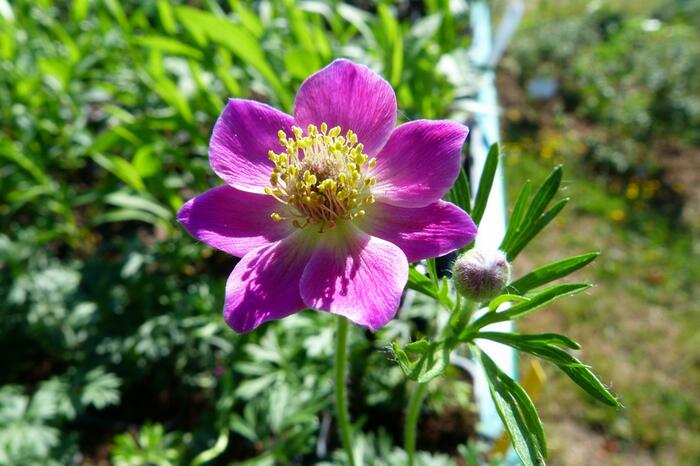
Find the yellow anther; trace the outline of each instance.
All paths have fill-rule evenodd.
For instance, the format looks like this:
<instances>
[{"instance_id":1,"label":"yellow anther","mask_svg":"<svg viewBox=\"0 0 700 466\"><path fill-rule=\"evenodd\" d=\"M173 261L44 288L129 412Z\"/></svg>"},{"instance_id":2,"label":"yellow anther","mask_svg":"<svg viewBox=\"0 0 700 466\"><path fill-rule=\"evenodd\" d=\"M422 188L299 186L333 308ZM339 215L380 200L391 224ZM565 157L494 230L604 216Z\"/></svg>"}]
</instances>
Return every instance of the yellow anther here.
<instances>
[{"instance_id":1,"label":"yellow anther","mask_svg":"<svg viewBox=\"0 0 700 466\"><path fill-rule=\"evenodd\" d=\"M311 186L315 185L317 180L316 176L310 173L310 171L306 170L304 174L304 180L307 186L311 187Z\"/></svg>"},{"instance_id":2,"label":"yellow anther","mask_svg":"<svg viewBox=\"0 0 700 466\"><path fill-rule=\"evenodd\" d=\"M278 131L279 140L284 149L280 154L269 150L268 157L274 166L270 173L270 186L264 188L265 192L287 206L289 217L284 217L276 212L270 215L274 221L289 221L297 228L304 228L309 225L317 225L319 233L334 228L340 221L348 221L365 216L363 207L375 202L371 189L377 179L368 173L378 162L363 152L364 148L355 132L349 129L344 134L338 125L330 129L324 121L319 127L309 123L305 129L292 125L290 138L283 130Z\"/></svg>"}]
</instances>

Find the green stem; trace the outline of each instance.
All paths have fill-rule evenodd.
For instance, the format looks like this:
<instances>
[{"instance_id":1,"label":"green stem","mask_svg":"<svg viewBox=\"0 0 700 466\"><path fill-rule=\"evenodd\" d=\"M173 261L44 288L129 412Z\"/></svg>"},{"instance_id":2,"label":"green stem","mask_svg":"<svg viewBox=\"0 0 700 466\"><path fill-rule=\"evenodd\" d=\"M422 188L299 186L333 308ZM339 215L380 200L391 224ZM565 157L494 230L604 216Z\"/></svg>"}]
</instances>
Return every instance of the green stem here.
<instances>
[{"instance_id":1,"label":"green stem","mask_svg":"<svg viewBox=\"0 0 700 466\"><path fill-rule=\"evenodd\" d=\"M414 387L409 403L404 428L404 447L408 455L408 466L414 466L416 442L417 425L421 406L427 390L427 383L417 383ZM451 326L456 318L455 324L458 329L468 324L474 309L474 304L467 300L462 300L460 295L457 295L455 306L450 322L445 325L440 332L439 339L444 338L452 332Z\"/></svg>"},{"instance_id":2,"label":"green stem","mask_svg":"<svg viewBox=\"0 0 700 466\"><path fill-rule=\"evenodd\" d=\"M413 466L414 462L416 446L416 437L417 427L420 410L427 388L427 383L417 383L414 387L409 403L404 428L404 448L406 449L408 456L408 466Z\"/></svg>"},{"instance_id":3,"label":"green stem","mask_svg":"<svg viewBox=\"0 0 700 466\"><path fill-rule=\"evenodd\" d=\"M346 373L348 321L345 317L337 316L336 352L335 355L335 400L337 421L342 445L348 457L348 462L349 466L354 466L354 461L352 445L352 438L347 399L347 393L345 379Z\"/></svg>"}]
</instances>

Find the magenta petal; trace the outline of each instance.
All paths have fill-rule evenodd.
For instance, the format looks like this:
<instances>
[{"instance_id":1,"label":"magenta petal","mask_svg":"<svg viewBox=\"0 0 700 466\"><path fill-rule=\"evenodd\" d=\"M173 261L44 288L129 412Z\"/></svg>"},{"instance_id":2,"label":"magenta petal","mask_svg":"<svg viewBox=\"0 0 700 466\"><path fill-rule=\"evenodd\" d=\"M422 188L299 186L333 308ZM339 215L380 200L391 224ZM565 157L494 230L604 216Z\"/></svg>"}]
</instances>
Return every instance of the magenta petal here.
<instances>
[{"instance_id":1,"label":"magenta petal","mask_svg":"<svg viewBox=\"0 0 700 466\"><path fill-rule=\"evenodd\" d=\"M334 245L330 242L318 246L301 277L301 294L305 303L310 307L344 316L356 323L374 330L379 329L394 317L398 309L402 292L407 281L408 271L408 263L404 254L398 247L388 242L353 229L349 237L343 238L344 243Z\"/></svg>"},{"instance_id":2,"label":"magenta petal","mask_svg":"<svg viewBox=\"0 0 700 466\"><path fill-rule=\"evenodd\" d=\"M454 204L442 200L424 207L416 208L406 208L389 205L378 202L367 210L367 216L357 225L370 235L376 236L392 243L401 248L410 262L443 255L465 246L475 238L478 229L468 214Z\"/></svg>"},{"instance_id":3,"label":"magenta petal","mask_svg":"<svg viewBox=\"0 0 700 466\"><path fill-rule=\"evenodd\" d=\"M263 192L264 187L269 185L269 180L273 165L268 156L268 151L282 152L286 150L279 143L278 131L283 130L291 135L292 117L265 104L251 100L231 99L214 126L209 148L209 161L216 174L230 185L239 189L252 192Z\"/></svg>"},{"instance_id":4,"label":"magenta petal","mask_svg":"<svg viewBox=\"0 0 700 466\"><path fill-rule=\"evenodd\" d=\"M225 185L214 188L187 201L178 212L177 219L193 237L215 248L240 258L251 250L283 238L291 232L288 222L276 222L269 216L283 206L271 196L245 192Z\"/></svg>"},{"instance_id":5,"label":"magenta petal","mask_svg":"<svg viewBox=\"0 0 700 466\"><path fill-rule=\"evenodd\" d=\"M396 98L391 85L378 75L365 66L343 59L338 59L305 80L299 89L295 101L295 117L297 126L304 128L310 123L318 126L325 121L329 127L340 126L343 131L352 130L357 133L358 139L365 147L365 153L372 155L376 154L386 142L396 124L397 107Z\"/></svg>"},{"instance_id":6,"label":"magenta petal","mask_svg":"<svg viewBox=\"0 0 700 466\"><path fill-rule=\"evenodd\" d=\"M298 235L293 235L282 240L251 251L242 258L228 278L224 309L225 320L229 326L239 333L251 331L266 321L280 319L306 308L300 296L299 287L300 279L310 256L311 250L299 240Z\"/></svg>"},{"instance_id":7,"label":"magenta petal","mask_svg":"<svg viewBox=\"0 0 700 466\"><path fill-rule=\"evenodd\" d=\"M377 178L377 184L373 189L373 193L377 199L389 204L405 207L422 207L432 203L443 197L454 183L460 171L462 147L468 134L468 128L455 122L444 120L440 121L418 120L401 125L394 130L390 138L377 157L377 164L371 174Z\"/></svg>"}]
</instances>

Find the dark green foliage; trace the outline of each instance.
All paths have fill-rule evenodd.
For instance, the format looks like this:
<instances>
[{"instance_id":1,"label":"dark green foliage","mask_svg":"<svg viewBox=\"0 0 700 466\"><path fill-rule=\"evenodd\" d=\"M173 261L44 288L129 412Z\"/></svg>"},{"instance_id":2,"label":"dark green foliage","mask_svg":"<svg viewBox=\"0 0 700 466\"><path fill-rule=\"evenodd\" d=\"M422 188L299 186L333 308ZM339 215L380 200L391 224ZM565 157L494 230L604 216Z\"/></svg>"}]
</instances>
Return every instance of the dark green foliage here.
<instances>
[{"instance_id":1,"label":"dark green foliage","mask_svg":"<svg viewBox=\"0 0 700 466\"><path fill-rule=\"evenodd\" d=\"M329 377L333 332L329 315L308 313L237 336L224 324L221 313L225 281L236 260L193 241L174 221L176 210L190 197L222 182L213 175L206 158L209 134L228 97L254 98L291 112L295 90L303 79L338 56L346 56L380 70L396 89L402 119L459 117L464 113L451 107L455 94L466 95L475 76L438 63L458 61L469 42L466 12L452 12L445 1L421 10L369 3L365 9L341 3L274 1L255 2L86 1L56 2L0 2L0 307L4 310L0 330L1 391L0 464L70 464L78 452L103 462L109 445L114 464L199 464L257 458L258 464L295 464L315 461L321 420L330 416L331 388ZM401 414L404 379L384 348L395 335L409 335L415 326L409 318L368 339L357 332L352 336L353 409L361 414L365 408L381 413L365 439L368 465L389 450L399 465L405 455L382 429L396 430ZM326 438L329 459L338 442L333 431ZM425 321L427 310L412 315ZM371 354L373 371L364 370ZM439 294L449 304L444 285Z\"/></svg>"}]
</instances>

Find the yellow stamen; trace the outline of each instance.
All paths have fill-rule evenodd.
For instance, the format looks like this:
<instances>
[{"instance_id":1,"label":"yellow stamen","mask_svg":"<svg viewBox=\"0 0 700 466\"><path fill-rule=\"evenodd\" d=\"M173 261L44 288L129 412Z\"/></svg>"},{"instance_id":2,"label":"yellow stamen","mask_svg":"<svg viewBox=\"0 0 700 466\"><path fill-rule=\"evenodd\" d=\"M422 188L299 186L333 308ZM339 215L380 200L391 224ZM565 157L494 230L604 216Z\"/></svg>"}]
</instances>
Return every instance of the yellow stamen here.
<instances>
[{"instance_id":1,"label":"yellow stamen","mask_svg":"<svg viewBox=\"0 0 700 466\"><path fill-rule=\"evenodd\" d=\"M341 222L361 218L367 214L364 207L375 202L370 187L376 184L376 178L368 175L377 162L375 158L369 158L354 131L348 130L343 134L339 125L331 128L324 122L318 127L312 124L307 125L306 131L293 125L291 138L282 130L278 131L279 143L285 148L281 153L269 152L268 156L274 165L270 178L270 186L264 188L265 192L287 206L284 211L286 217L274 212L270 217L276 221L291 220L293 227L302 228L311 224L320 226L319 231L323 232L331 229Z\"/></svg>"}]
</instances>

